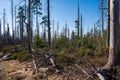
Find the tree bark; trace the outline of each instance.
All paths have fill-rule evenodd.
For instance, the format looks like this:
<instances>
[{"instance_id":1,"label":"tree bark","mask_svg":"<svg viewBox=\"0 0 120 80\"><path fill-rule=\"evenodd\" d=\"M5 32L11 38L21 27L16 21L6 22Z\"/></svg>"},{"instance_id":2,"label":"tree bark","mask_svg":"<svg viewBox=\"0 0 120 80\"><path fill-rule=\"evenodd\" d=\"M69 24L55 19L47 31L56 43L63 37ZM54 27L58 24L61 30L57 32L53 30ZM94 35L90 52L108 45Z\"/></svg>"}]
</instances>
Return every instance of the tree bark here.
<instances>
[{"instance_id":1,"label":"tree bark","mask_svg":"<svg viewBox=\"0 0 120 80\"><path fill-rule=\"evenodd\" d=\"M109 42L110 38L110 0L106 0L108 1L107 6L107 13L108 15L107 20L108 18L107 23L108 23L107 26L107 38L106 41L107 39L106 43L106 47L109 47L110 40Z\"/></svg>"},{"instance_id":2,"label":"tree bark","mask_svg":"<svg viewBox=\"0 0 120 80\"><path fill-rule=\"evenodd\" d=\"M51 33L50 29L51 31L50 24L50 0L47 0L47 4L48 12L47 10L48 20L48 47L50 50L51 46Z\"/></svg>"},{"instance_id":3,"label":"tree bark","mask_svg":"<svg viewBox=\"0 0 120 80\"><path fill-rule=\"evenodd\" d=\"M118 53L120 52L119 45L120 45L119 40L119 0L110 0L110 41L109 54L109 58L108 62L105 67L106 69L110 69L115 66L119 64L120 59L119 58L120 54Z\"/></svg>"},{"instance_id":4,"label":"tree bark","mask_svg":"<svg viewBox=\"0 0 120 80\"><path fill-rule=\"evenodd\" d=\"M1 32L2 32L1 29L2 31L1 26L1 19L0 21L0 38L1 36L2 33Z\"/></svg>"},{"instance_id":5,"label":"tree bark","mask_svg":"<svg viewBox=\"0 0 120 80\"><path fill-rule=\"evenodd\" d=\"M30 29L31 25L30 27L31 22L31 18L30 20L31 14L31 2L30 4L31 0L28 0L28 20L27 31L28 43L28 49L30 53L32 53L31 44L31 27Z\"/></svg>"}]
</instances>

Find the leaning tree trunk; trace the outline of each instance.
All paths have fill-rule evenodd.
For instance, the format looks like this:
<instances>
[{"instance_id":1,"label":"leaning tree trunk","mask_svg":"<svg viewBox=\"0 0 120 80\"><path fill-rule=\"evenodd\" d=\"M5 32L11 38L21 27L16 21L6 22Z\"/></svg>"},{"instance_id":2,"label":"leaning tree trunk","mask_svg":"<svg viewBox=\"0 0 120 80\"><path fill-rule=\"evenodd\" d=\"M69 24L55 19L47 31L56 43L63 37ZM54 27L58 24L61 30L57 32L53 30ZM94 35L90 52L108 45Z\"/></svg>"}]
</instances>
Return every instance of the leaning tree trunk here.
<instances>
[{"instance_id":1,"label":"leaning tree trunk","mask_svg":"<svg viewBox=\"0 0 120 80\"><path fill-rule=\"evenodd\" d=\"M110 11L110 19L109 17L110 25L110 39L109 54L109 58L108 62L105 67L107 69L111 69L113 66L118 65L120 60L119 57L120 54L118 53L120 52L119 47L120 43L119 45L119 0L110 0L110 9L109 7Z\"/></svg>"}]
</instances>

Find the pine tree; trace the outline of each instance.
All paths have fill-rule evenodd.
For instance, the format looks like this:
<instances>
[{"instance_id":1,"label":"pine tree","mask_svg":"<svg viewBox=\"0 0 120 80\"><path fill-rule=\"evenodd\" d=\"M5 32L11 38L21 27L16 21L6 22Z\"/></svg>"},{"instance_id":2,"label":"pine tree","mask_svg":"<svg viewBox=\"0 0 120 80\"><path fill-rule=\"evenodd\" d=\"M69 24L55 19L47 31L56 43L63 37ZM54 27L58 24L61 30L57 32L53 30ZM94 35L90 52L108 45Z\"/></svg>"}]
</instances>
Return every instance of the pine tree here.
<instances>
[{"instance_id":1,"label":"pine tree","mask_svg":"<svg viewBox=\"0 0 120 80\"><path fill-rule=\"evenodd\" d=\"M28 18L27 31L28 44L28 49L30 54L32 52L32 48L31 37L31 27L30 29L31 25L31 18L30 20L31 16L31 0L28 0Z\"/></svg>"},{"instance_id":2,"label":"pine tree","mask_svg":"<svg viewBox=\"0 0 120 80\"><path fill-rule=\"evenodd\" d=\"M39 34L39 25L38 18L39 20L39 15L42 15L41 11L42 7L41 9L42 4L41 4L40 0L31 0L31 4L32 12L36 14L36 28L38 36Z\"/></svg>"}]
</instances>

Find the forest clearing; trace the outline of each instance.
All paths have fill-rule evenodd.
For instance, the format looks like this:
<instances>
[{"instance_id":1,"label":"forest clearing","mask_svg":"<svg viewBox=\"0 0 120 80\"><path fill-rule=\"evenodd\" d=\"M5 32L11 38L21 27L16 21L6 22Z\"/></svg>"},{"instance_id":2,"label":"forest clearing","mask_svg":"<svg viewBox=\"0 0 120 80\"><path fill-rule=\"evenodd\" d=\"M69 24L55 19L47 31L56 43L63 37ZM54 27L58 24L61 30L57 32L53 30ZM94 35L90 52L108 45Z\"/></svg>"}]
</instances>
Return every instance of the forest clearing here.
<instances>
[{"instance_id":1,"label":"forest clearing","mask_svg":"<svg viewBox=\"0 0 120 80\"><path fill-rule=\"evenodd\" d=\"M5 0L0 3L1 9L0 14L0 80L120 80L120 40L119 36L120 30L120 0L65 0L67 1L61 0Z\"/></svg>"}]
</instances>

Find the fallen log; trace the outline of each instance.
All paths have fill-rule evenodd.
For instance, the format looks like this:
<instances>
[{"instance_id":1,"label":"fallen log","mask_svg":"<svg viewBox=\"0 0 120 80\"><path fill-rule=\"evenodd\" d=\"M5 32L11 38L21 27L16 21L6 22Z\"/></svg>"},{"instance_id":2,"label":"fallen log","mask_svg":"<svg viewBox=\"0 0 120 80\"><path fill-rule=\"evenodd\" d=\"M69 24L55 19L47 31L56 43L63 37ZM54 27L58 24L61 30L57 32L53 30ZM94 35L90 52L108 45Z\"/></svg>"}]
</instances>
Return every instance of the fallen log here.
<instances>
[{"instance_id":1,"label":"fallen log","mask_svg":"<svg viewBox=\"0 0 120 80\"><path fill-rule=\"evenodd\" d=\"M35 61L34 55L32 55L33 64L35 69L36 73L38 73L38 69Z\"/></svg>"},{"instance_id":2,"label":"fallen log","mask_svg":"<svg viewBox=\"0 0 120 80\"><path fill-rule=\"evenodd\" d=\"M76 64L74 65L79 69L85 74L88 76L88 77L83 80L89 80L87 79L92 78L93 80L93 75L95 75L101 80L106 80L104 76L98 71L97 70L97 69L92 66L90 66L94 69L94 73L91 75L87 73L89 72L86 71L81 67Z\"/></svg>"},{"instance_id":3,"label":"fallen log","mask_svg":"<svg viewBox=\"0 0 120 80\"><path fill-rule=\"evenodd\" d=\"M96 74L100 80L105 80L104 76L100 73L96 73Z\"/></svg>"},{"instance_id":4,"label":"fallen log","mask_svg":"<svg viewBox=\"0 0 120 80\"><path fill-rule=\"evenodd\" d=\"M82 68L76 64L74 65L79 69L90 78L93 78L93 76L91 76L91 75L86 72L88 71L86 71Z\"/></svg>"},{"instance_id":5,"label":"fallen log","mask_svg":"<svg viewBox=\"0 0 120 80\"><path fill-rule=\"evenodd\" d=\"M47 55L45 55L47 59L48 58L50 61L50 62L54 68L55 68L57 73L61 72L60 71L52 58L54 55L52 54L51 53L50 57Z\"/></svg>"}]
</instances>

